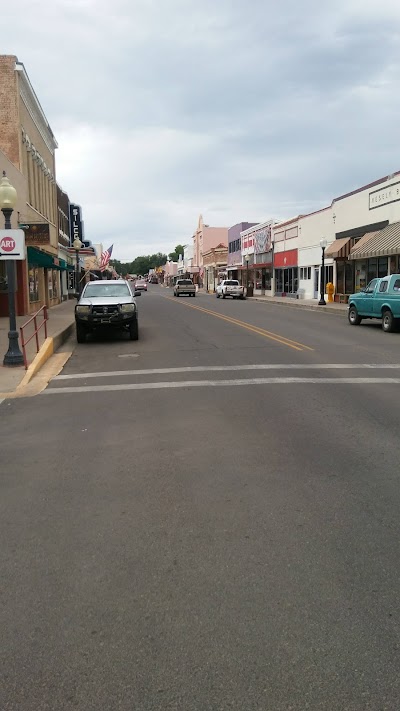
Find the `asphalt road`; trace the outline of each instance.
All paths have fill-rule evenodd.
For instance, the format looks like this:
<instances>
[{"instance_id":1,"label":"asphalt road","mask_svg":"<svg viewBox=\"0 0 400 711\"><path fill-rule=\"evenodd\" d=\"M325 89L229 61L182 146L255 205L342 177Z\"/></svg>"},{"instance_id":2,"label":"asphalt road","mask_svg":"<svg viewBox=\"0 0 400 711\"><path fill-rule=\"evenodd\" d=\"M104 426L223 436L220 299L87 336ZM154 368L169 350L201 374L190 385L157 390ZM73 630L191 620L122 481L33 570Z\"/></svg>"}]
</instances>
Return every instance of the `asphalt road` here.
<instances>
[{"instance_id":1,"label":"asphalt road","mask_svg":"<svg viewBox=\"0 0 400 711\"><path fill-rule=\"evenodd\" d=\"M0 505L1 561L1 662L0 709L20 711L108 710L247 711L397 711L400 707L399 565L400 553L399 432L400 334L384 334L376 323L350 328L344 315L324 314L253 302L220 301L210 296L174 299L169 291L156 286L140 297L140 340L97 338L77 347L62 373L40 396L0 403L1 441Z\"/></svg>"}]
</instances>

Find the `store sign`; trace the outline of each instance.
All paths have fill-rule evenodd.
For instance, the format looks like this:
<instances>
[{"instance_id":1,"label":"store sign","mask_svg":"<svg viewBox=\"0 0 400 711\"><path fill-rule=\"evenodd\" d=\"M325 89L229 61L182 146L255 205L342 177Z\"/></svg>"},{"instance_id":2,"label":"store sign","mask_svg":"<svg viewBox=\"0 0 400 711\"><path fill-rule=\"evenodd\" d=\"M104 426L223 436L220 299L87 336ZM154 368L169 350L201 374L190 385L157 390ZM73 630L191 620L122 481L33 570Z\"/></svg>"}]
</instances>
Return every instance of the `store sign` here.
<instances>
[{"instance_id":1,"label":"store sign","mask_svg":"<svg viewBox=\"0 0 400 711\"><path fill-rule=\"evenodd\" d=\"M254 238L252 233L251 235L245 236L242 237L242 253L254 253Z\"/></svg>"},{"instance_id":2,"label":"store sign","mask_svg":"<svg viewBox=\"0 0 400 711\"><path fill-rule=\"evenodd\" d=\"M83 242L83 228L81 212L81 206L74 204L70 204L70 220L71 242L71 247L74 240L78 238L80 242Z\"/></svg>"},{"instance_id":3,"label":"store sign","mask_svg":"<svg viewBox=\"0 0 400 711\"><path fill-rule=\"evenodd\" d=\"M0 261L9 260L25 260L25 235L23 230L18 229L16 230L0 230Z\"/></svg>"},{"instance_id":4,"label":"store sign","mask_svg":"<svg viewBox=\"0 0 400 711\"><path fill-rule=\"evenodd\" d=\"M274 258L274 268L285 268L297 266L298 262L298 249L290 250L283 252L275 253Z\"/></svg>"},{"instance_id":5,"label":"store sign","mask_svg":"<svg viewBox=\"0 0 400 711\"><path fill-rule=\"evenodd\" d=\"M375 209L383 205L386 205L400 200L400 181L387 187L376 190L369 193L369 210Z\"/></svg>"},{"instance_id":6,"label":"store sign","mask_svg":"<svg viewBox=\"0 0 400 711\"><path fill-rule=\"evenodd\" d=\"M39 223L35 224L33 223L28 225L26 230L25 228L25 238L26 244L32 246L50 244L50 231L48 223Z\"/></svg>"}]
</instances>

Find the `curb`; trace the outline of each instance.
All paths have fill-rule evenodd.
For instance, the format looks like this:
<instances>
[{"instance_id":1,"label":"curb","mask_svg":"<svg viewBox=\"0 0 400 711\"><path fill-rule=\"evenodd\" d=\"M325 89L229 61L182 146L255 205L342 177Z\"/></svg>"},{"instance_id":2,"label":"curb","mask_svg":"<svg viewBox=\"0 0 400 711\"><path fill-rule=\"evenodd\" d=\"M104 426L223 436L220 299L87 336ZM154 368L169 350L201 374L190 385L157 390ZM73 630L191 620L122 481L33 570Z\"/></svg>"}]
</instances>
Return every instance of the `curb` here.
<instances>
[{"instance_id":1,"label":"curb","mask_svg":"<svg viewBox=\"0 0 400 711\"><path fill-rule=\"evenodd\" d=\"M285 306L291 308L297 308L305 310L319 311L321 313L330 313L342 315L347 313L347 309L340 309L326 305L327 306L321 306L310 304L302 304L297 301L283 301L268 300L265 298L261 298L252 296L254 297L248 297L252 300L271 305Z\"/></svg>"},{"instance_id":2,"label":"curb","mask_svg":"<svg viewBox=\"0 0 400 711\"><path fill-rule=\"evenodd\" d=\"M18 391L27 385L59 347L66 341L73 331L74 325L74 321L62 329L53 336L46 339L32 362L29 366L23 379L17 387L16 391Z\"/></svg>"}]
</instances>

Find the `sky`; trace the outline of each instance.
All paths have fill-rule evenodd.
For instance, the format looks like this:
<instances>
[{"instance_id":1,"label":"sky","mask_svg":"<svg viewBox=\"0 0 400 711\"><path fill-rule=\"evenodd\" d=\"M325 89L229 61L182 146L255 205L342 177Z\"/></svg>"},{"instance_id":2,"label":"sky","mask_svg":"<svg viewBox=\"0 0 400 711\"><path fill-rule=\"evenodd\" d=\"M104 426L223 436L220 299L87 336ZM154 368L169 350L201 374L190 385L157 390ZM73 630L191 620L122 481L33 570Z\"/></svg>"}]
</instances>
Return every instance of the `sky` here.
<instances>
[{"instance_id":1,"label":"sky","mask_svg":"<svg viewBox=\"0 0 400 711\"><path fill-rule=\"evenodd\" d=\"M57 180L73 201L82 205L86 239L114 246L113 257L127 262L141 254L172 251L175 245L189 243L201 213L207 225L228 227L242 221L256 222L294 217L330 204L333 198L400 169L399 140L400 94L400 0L202 0L19 0L3 9L1 54L14 54L23 62L59 145L56 157Z\"/></svg>"}]
</instances>

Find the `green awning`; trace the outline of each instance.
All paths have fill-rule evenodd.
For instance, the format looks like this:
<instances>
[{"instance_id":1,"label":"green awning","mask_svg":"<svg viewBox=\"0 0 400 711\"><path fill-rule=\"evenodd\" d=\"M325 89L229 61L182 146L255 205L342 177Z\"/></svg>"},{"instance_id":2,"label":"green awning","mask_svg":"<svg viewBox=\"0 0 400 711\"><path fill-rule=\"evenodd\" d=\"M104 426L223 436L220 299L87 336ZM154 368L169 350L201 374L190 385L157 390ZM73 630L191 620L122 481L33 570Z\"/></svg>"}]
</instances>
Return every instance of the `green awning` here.
<instances>
[{"instance_id":1,"label":"green awning","mask_svg":"<svg viewBox=\"0 0 400 711\"><path fill-rule=\"evenodd\" d=\"M62 270L73 269L67 263L64 259L57 257L51 255L35 247L29 246L28 245L27 250L28 264L39 267L46 268Z\"/></svg>"}]
</instances>

